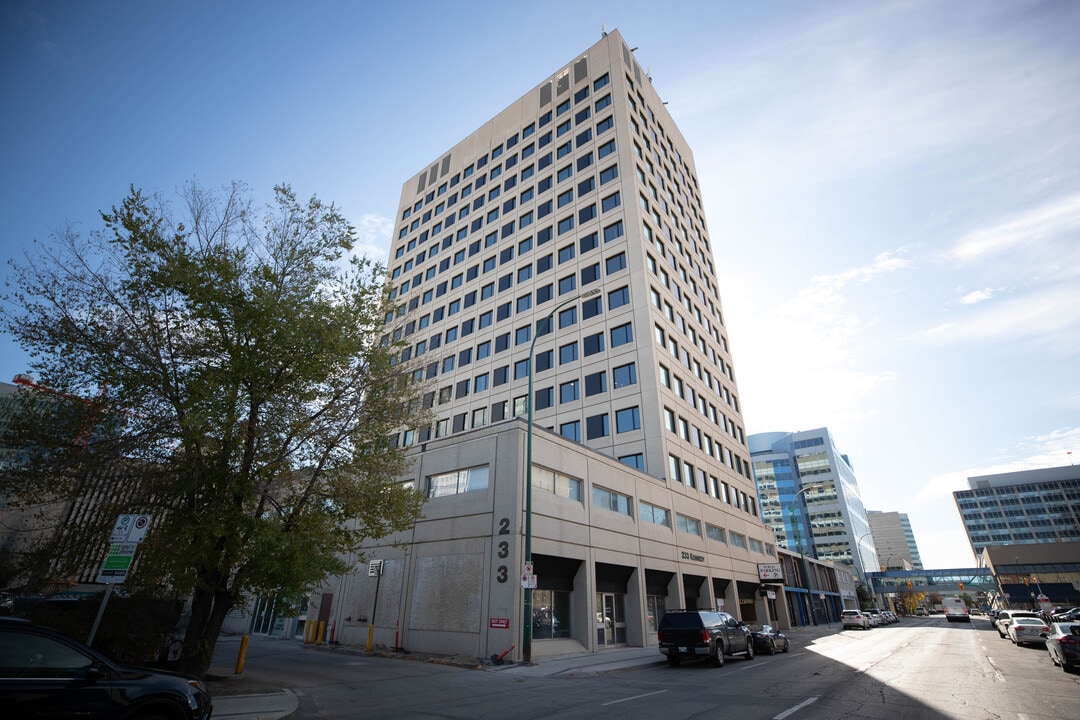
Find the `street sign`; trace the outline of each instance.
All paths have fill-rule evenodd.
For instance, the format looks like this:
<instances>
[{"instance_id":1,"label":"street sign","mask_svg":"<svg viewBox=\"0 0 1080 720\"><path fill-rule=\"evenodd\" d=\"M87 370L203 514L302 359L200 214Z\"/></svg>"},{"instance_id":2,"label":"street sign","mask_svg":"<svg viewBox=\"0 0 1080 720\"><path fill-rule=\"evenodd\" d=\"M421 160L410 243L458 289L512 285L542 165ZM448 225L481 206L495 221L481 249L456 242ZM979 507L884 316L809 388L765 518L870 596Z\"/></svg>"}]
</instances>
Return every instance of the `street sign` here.
<instances>
[{"instance_id":1,"label":"street sign","mask_svg":"<svg viewBox=\"0 0 1080 720\"><path fill-rule=\"evenodd\" d=\"M117 584L125 582L127 576L130 570L138 543L115 543L110 546L110 549L97 579L97 583L108 583Z\"/></svg>"},{"instance_id":2,"label":"street sign","mask_svg":"<svg viewBox=\"0 0 1080 720\"><path fill-rule=\"evenodd\" d=\"M778 563L758 563L757 565L759 576L759 580L764 581L783 580L783 572L782 565Z\"/></svg>"},{"instance_id":3,"label":"street sign","mask_svg":"<svg viewBox=\"0 0 1080 720\"><path fill-rule=\"evenodd\" d=\"M383 564L383 560L373 560L369 562L368 575L370 577L381 576L382 572Z\"/></svg>"},{"instance_id":4,"label":"street sign","mask_svg":"<svg viewBox=\"0 0 1080 720\"><path fill-rule=\"evenodd\" d=\"M109 543L139 543L144 539L148 531L152 516L148 515L122 514L117 519L109 539Z\"/></svg>"},{"instance_id":5,"label":"street sign","mask_svg":"<svg viewBox=\"0 0 1080 720\"><path fill-rule=\"evenodd\" d=\"M524 568L524 574L532 575L534 572L534 566L532 561L525 561Z\"/></svg>"},{"instance_id":6,"label":"street sign","mask_svg":"<svg viewBox=\"0 0 1080 720\"><path fill-rule=\"evenodd\" d=\"M537 586L537 575L525 573L521 575L521 587L525 589L535 589Z\"/></svg>"}]
</instances>

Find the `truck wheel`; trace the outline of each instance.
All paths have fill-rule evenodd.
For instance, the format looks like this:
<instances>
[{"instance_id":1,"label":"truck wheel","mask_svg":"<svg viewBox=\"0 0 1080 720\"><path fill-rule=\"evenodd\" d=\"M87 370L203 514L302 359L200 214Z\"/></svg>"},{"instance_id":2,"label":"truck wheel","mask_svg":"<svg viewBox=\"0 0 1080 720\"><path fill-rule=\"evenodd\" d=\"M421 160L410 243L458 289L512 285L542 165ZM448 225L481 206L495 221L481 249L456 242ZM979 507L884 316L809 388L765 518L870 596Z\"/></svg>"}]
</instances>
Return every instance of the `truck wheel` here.
<instances>
[{"instance_id":1,"label":"truck wheel","mask_svg":"<svg viewBox=\"0 0 1080 720\"><path fill-rule=\"evenodd\" d=\"M718 668L723 667L725 660L725 654L724 656L725 649L722 642L718 642L717 644L715 653L711 656L710 660L713 666Z\"/></svg>"},{"instance_id":2,"label":"truck wheel","mask_svg":"<svg viewBox=\"0 0 1080 720\"><path fill-rule=\"evenodd\" d=\"M669 666L676 667L681 664L681 658L677 655L666 655Z\"/></svg>"},{"instance_id":3,"label":"truck wheel","mask_svg":"<svg viewBox=\"0 0 1080 720\"><path fill-rule=\"evenodd\" d=\"M745 660L753 660L755 655L754 645L752 638L747 638L747 648L745 654Z\"/></svg>"}]
</instances>

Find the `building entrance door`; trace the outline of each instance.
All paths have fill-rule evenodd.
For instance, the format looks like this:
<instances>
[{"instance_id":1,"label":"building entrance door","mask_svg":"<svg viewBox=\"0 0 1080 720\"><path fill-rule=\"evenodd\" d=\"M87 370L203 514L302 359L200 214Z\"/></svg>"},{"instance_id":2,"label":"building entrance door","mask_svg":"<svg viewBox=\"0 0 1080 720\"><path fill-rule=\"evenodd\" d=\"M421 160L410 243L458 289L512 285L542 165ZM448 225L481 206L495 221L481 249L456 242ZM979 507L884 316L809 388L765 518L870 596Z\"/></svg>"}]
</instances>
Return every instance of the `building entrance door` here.
<instances>
[{"instance_id":1,"label":"building entrance door","mask_svg":"<svg viewBox=\"0 0 1080 720\"><path fill-rule=\"evenodd\" d=\"M596 623L598 647L608 647L626 643L626 626L624 608L624 595L615 593L597 593L597 619Z\"/></svg>"}]
</instances>

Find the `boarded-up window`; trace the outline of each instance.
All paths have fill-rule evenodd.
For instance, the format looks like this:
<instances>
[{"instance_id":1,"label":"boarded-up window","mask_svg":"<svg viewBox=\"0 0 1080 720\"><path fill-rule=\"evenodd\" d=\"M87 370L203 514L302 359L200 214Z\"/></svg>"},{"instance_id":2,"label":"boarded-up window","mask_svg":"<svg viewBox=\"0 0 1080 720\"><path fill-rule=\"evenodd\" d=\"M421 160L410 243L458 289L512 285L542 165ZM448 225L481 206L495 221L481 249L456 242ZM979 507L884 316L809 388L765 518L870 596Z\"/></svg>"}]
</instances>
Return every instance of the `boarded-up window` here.
<instances>
[{"instance_id":1,"label":"boarded-up window","mask_svg":"<svg viewBox=\"0 0 1080 720\"><path fill-rule=\"evenodd\" d=\"M588 78L588 67L587 58L583 57L575 63L573 67L574 77L573 79L575 84L576 84Z\"/></svg>"}]
</instances>

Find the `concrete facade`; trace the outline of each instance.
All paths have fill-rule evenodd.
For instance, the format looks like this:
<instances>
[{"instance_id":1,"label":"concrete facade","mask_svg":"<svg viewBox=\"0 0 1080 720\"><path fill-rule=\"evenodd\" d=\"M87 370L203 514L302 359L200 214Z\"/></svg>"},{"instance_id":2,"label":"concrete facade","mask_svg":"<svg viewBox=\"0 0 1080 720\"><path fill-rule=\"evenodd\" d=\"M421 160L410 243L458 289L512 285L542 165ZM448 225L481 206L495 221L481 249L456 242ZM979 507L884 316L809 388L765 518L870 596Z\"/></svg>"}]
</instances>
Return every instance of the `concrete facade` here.
<instances>
[{"instance_id":1,"label":"concrete facade","mask_svg":"<svg viewBox=\"0 0 1080 720\"><path fill-rule=\"evenodd\" d=\"M764 597L757 565L779 563L774 538L760 520L731 356L692 152L620 33L612 31L403 184L388 267L397 306L384 342L400 344L399 362L430 388L423 401L434 417L431 427L405 428L396 439L416 461L407 481L427 496L424 519L393 545L372 546L364 557L386 561L382 577L369 576L365 566L315 592L306 617L328 618L339 640L352 643L371 629L376 643L484 658L520 645L524 621L534 623L533 656L655 642L655 625L667 607L717 607L761 623L773 609L785 616L784 599ZM523 618L525 443L529 405L534 413L532 552L536 578L532 618Z\"/></svg>"},{"instance_id":2,"label":"concrete facade","mask_svg":"<svg viewBox=\"0 0 1080 720\"><path fill-rule=\"evenodd\" d=\"M883 570L892 569L907 570L922 569L921 559L909 518L905 513L867 510L867 518L880 562Z\"/></svg>"}]
</instances>

